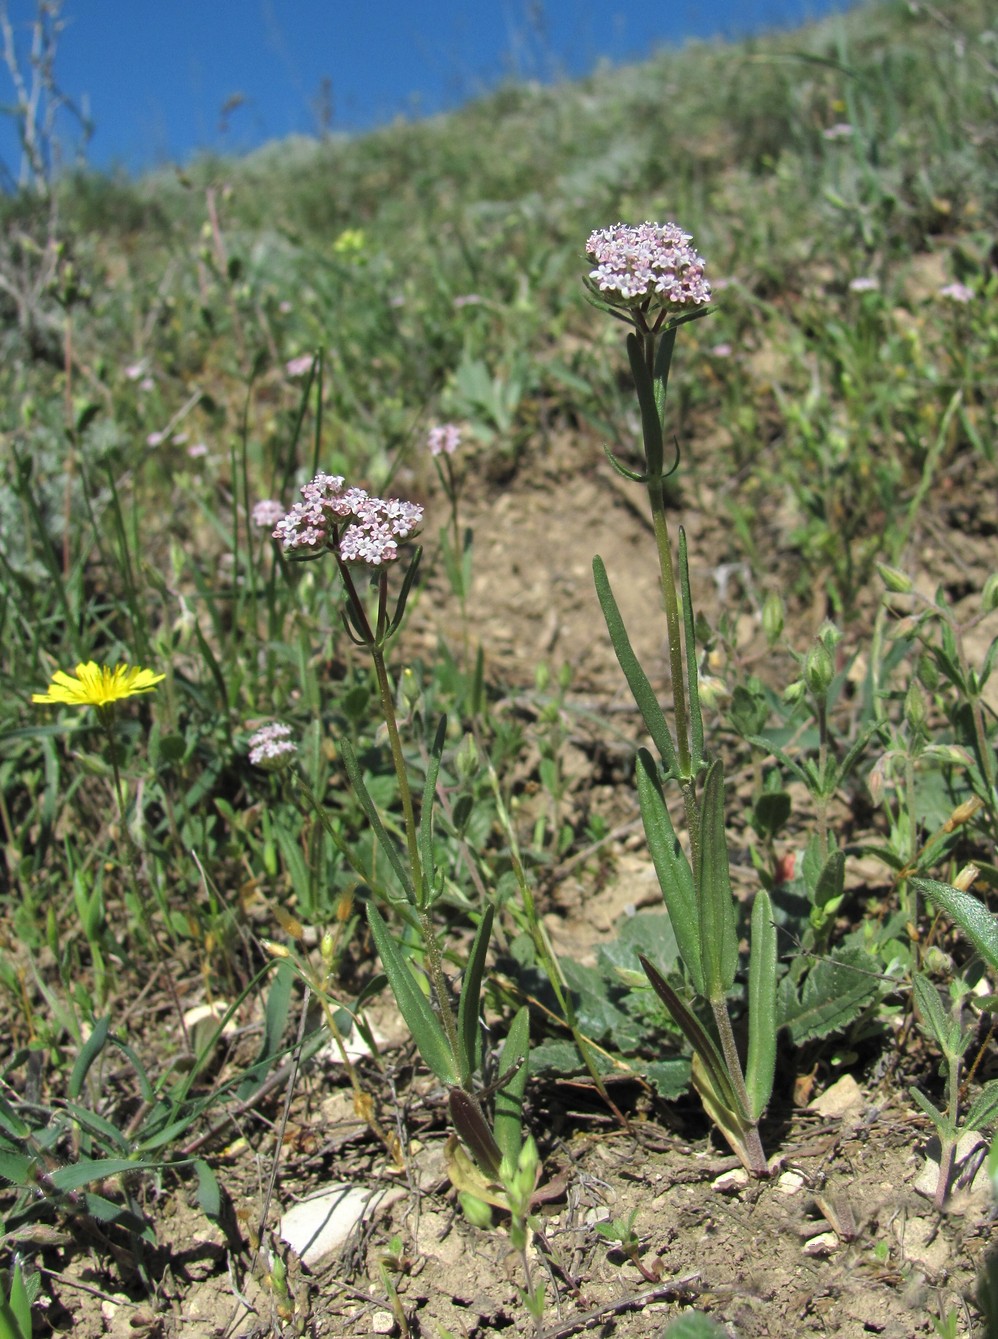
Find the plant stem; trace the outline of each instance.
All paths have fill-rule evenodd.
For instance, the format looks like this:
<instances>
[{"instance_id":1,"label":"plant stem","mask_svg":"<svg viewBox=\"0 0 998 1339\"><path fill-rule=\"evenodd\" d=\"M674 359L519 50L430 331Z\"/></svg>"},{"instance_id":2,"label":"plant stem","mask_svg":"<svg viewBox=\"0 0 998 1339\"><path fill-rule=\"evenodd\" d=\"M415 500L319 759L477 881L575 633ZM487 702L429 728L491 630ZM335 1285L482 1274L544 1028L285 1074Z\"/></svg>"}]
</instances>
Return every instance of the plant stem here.
<instances>
[{"instance_id":1,"label":"plant stem","mask_svg":"<svg viewBox=\"0 0 998 1339\"><path fill-rule=\"evenodd\" d=\"M750 1102L727 1008L724 998L710 1001L726 1067L745 1118L741 1132L750 1172L757 1177L768 1176L768 1166L758 1131L758 1123L750 1117Z\"/></svg>"}]
</instances>

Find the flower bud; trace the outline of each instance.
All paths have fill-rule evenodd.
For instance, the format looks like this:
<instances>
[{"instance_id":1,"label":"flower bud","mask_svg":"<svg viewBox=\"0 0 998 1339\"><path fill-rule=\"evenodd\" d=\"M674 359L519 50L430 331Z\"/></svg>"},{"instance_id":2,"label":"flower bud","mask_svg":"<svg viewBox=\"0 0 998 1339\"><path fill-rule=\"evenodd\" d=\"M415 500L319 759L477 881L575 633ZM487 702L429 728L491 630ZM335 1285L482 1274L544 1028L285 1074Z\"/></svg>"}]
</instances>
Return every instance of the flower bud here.
<instances>
[{"instance_id":1,"label":"flower bud","mask_svg":"<svg viewBox=\"0 0 998 1339\"><path fill-rule=\"evenodd\" d=\"M783 599L775 592L769 592L764 602L762 612L762 627L769 647L774 647L782 634L785 622L785 613Z\"/></svg>"},{"instance_id":2,"label":"flower bud","mask_svg":"<svg viewBox=\"0 0 998 1339\"><path fill-rule=\"evenodd\" d=\"M489 1229L492 1225L492 1210L488 1203L467 1191L460 1191L458 1197L462 1209L466 1218L471 1225L483 1229Z\"/></svg>"},{"instance_id":3,"label":"flower bud","mask_svg":"<svg viewBox=\"0 0 998 1339\"><path fill-rule=\"evenodd\" d=\"M813 696L820 698L825 695L834 677L834 665L828 649L822 641L818 641L809 651L805 660L803 675L806 686Z\"/></svg>"},{"instance_id":4,"label":"flower bud","mask_svg":"<svg viewBox=\"0 0 998 1339\"><path fill-rule=\"evenodd\" d=\"M913 588L912 580L898 569L878 563L877 568L879 574L889 592L900 594L909 594Z\"/></svg>"},{"instance_id":5,"label":"flower bud","mask_svg":"<svg viewBox=\"0 0 998 1339\"><path fill-rule=\"evenodd\" d=\"M321 959L327 970L331 968L335 957L335 939L332 933L328 930L323 934L320 944L320 953Z\"/></svg>"},{"instance_id":6,"label":"flower bud","mask_svg":"<svg viewBox=\"0 0 998 1339\"><path fill-rule=\"evenodd\" d=\"M783 700L789 705L794 705L800 701L804 697L806 690L806 686L803 680L798 679L788 684L783 693Z\"/></svg>"},{"instance_id":7,"label":"flower bud","mask_svg":"<svg viewBox=\"0 0 998 1339\"><path fill-rule=\"evenodd\" d=\"M982 611L986 613L994 612L998 607L998 571L990 575L985 583L982 593Z\"/></svg>"},{"instance_id":8,"label":"flower bud","mask_svg":"<svg viewBox=\"0 0 998 1339\"><path fill-rule=\"evenodd\" d=\"M917 676L922 685L930 692L934 692L938 686L940 677L936 663L932 656L924 652L919 657L917 668Z\"/></svg>"},{"instance_id":9,"label":"flower bud","mask_svg":"<svg viewBox=\"0 0 998 1339\"><path fill-rule=\"evenodd\" d=\"M700 675L698 682L698 691L701 704L711 709L715 709L731 696L726 684L721 678L711 675Z\"/></svg>"},{"instance_id":10,"label":"flower bud","mask_svg":"<svg viewBox=\"0 0 998 1339\"><path fill-rule=\"evenodd\" d=\"M953 886L961 891L968 892L978 877L980 872L978 868L972 864L968 864L962 868L953 881Z\"/></svg>"},{"instance_id":11,"label":"flower bud","mask_svg":"<svg viewBox=\"0 0 998 1339\"><path fill-rule=\"evenodd\" d=\"M905 720L913 733L921 734L924 730L927 714L927 709L924 696L917 682L913 680L909 686L905 699L904 710Z\"/></svg>"}]
</instances>

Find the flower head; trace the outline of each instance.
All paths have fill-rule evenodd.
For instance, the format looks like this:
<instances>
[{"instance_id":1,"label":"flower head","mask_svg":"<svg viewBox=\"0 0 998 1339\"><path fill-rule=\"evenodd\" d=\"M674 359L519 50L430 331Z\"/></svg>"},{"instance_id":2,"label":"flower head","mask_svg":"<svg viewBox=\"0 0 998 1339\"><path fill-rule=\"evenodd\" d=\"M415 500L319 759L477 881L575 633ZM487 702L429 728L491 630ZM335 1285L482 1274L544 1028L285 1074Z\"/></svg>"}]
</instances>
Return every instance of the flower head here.
<instances>
[{"instance_id":1,"label":"flower head","mask_svg":"<svg viewBox=\"0 0 998 1339\"><path fill-rule=\"evenodd\" d=\"M272 534L280 542L286 557L303 559L317 556L328 549L345 562L380 566L398 558L398 541L414 534L422 520L423 507L397 498L383 499L369 496L364 489L344 486L344 478L320 472L300 489L303 501L295 504L277 523Z\"/></svg>"},{"instance_id":2,"label":"flower head","mask_svg":"<svg viewBox=\"0 0 998 1339\"><path fill-rule=\"evenodd\" d=\"M73 675L61 670L55 672L47 693L32 694L32 703L63 704L85 707L90 706L102 709L119 700L151 691L166 675L149 670L120 663L114 669L91 662L77 664Z\"/></svg>"},{"instance_id":3,"label":"flower head","mask_svg":"<svg viewBox=\"0 0 998 1339\"><path fill-rule=\"evenodd\" d=\"M647 222L636 226L620 224L591 233L586 245L586 255L595 265L588 276L593 287L613 305L631 307L691 307L704 305L710 301L710 287L704 275L705 261L689 244L692 238L675 224Z\"/></svg>"},{"instance_id":4,"label":"flower head","mask_svg":"<svg viewBox=\"0 0 998 1339\"><path fill-rule=\"evenodd\" d=\"M260 728L250 737L248 751L251 764L270 770L279 770L289 764L297 753L297 744L293 742L291 726L278 722Z\"/></svg>"},{"instance_id":5,"label":"flower head","mask_svg":"<svg viewBox=\"0 0 998 1339\"><path fill-rule=\"evenodd\" d=\"M304 354L288 360L285 365L285 371L287 375L292 378L297 378L302 377L310 372L314 359L312 354Z\"/></svg>"},{"instance_id":6,"label":"flower head","mask_svg":"<svg viewBox=\"0 0 998 1339\"><path fill-rule=\"evenodd\" d=\"M949 300L962 304L966 304L972 302L976 296L974 290L961 282L953 282L940 288L939 295Z\"/></svg>"},{"instance_id":7,"label":"flower head","mask_svg":"<svg viewBox=\"0 0 998 1339\"><path fill-rule=\"evenodd\" d=\"M284 509L281 503L272 499L261 499L254 504L251 514L252 523L257 527L271 529L280 521L284 514Z\"/></svg>"},{"instance_id":8,"label":"flower head","mask_svg":"<svg viewBox=\"0 0 998 1339\"><path fill-rule=\"evenodd\" d=\"M436 456L442 454L453 455L460 444L461 436L459 426L452 424L444 424L430 429L427 440L427 445L431 455Z\"/></svg>"}]
</instances>

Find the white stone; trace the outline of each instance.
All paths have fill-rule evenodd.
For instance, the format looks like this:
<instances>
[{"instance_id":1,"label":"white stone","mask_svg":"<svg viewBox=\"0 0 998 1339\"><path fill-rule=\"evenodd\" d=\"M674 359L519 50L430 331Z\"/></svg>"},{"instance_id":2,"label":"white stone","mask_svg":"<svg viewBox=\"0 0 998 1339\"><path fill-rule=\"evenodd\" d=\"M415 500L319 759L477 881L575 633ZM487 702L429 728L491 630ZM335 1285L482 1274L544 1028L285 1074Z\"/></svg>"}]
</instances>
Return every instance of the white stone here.
<instances>
[{"instance_id":1,"label":"white stone","mask_svg":"<svg viewBox=\"0 0 998 1339\"><path fill-rule=\"evenodd\" d=\"M308 1266L314 1266L316 1262L342 1245L359 1222L369 1218L401 1197L405 1192L399 1187L373 1189L365 1186L334 1182L318 1193L296 1203L281 1216L280 1236Z\"/></svg>"}]
</instances>

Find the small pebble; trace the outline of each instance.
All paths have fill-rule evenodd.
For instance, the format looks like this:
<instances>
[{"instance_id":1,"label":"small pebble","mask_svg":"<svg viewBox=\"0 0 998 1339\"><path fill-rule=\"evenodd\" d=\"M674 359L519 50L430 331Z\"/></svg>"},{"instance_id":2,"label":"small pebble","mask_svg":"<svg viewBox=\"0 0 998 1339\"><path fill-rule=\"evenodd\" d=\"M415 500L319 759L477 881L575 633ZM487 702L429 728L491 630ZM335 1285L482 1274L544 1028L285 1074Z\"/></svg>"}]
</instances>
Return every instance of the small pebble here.
<instances>
[{"instance_id":1,"label":"small pebble","mask_svg":"<svg viewBox=\"0 0 998 1339\"><path fill-rule=\"evenodd\" d=\"M837 1235L832 1231L821 1233L809 1239L803 1248L803 1254L810 1256L826 1256L836 1249L839 1243Z\"/></svg>"},{"instance_id":2,"label":"small pebble","mask_svg":"<svg viewBox=\"0 0 998 1339\"><path fill-rule=\"evenodd\" d=\"M742 1168L738 1168L717 1177L712 1183L712 1188L723 1193L735 1193L745 1188L748 1184L749 1179L747 1171Z\"/></svg>"},{"instance_id":3,"label":"small pebble","mask_svg":"<svg viewBox=\"0 0 998 1339\"><path fill-rule=\"evenodd\" d=\"M804 1178L798 1173L788 1171L781 1174L778 1180L777 1185L780 1191L788 1195L795 1194L801 1189L804 1184Z\"/></svg>"},{"instance_id":4,"label":"small pebble","mask_svg":"<svg viewBox=\"0 0 998 1339\"><path fill-rule=\"evenodd\" d=\"M391 1311L385 1310L377 1310L372 1317L372 1334L377 1335L390 1335L394 1333L395 1327L395 1320Z\"/></svg>"}]
</instances>

